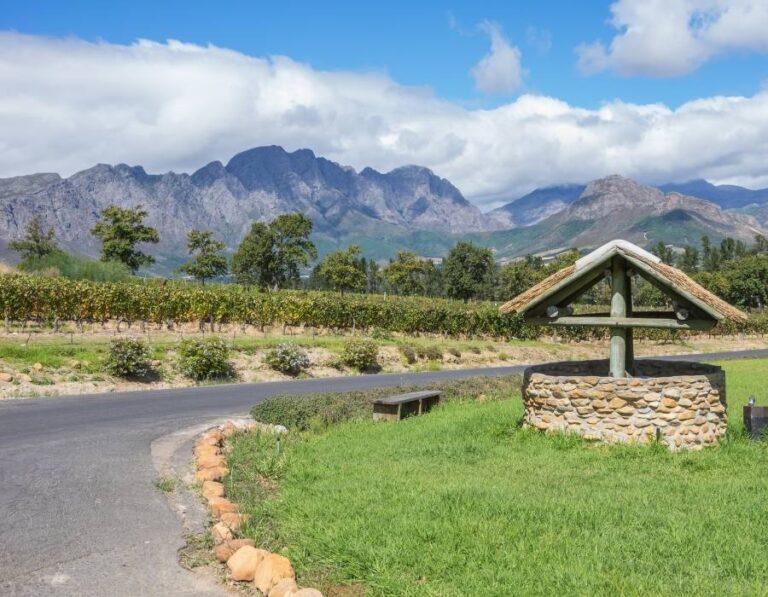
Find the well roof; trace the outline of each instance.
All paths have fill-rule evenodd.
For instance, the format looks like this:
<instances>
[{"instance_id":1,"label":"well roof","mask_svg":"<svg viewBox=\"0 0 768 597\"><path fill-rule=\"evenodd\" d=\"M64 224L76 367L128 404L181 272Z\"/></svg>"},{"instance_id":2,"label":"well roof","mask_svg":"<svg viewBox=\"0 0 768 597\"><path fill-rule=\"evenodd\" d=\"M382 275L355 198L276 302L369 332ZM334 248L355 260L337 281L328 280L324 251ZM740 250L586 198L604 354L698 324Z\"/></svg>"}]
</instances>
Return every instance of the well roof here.
<instances>
[{"instance_id":1,"label":"well roof","mask_svg":"<svg viewBox=\"0 0 768 597\"><path fill-rule=\"evenodd\" d=\"M622 256L637 270L641 271L674 294L693 304L718 321L726 319L738 322L747 322L747 315L704 288L680 270L665 264L657 257L630 242L622 240L613 240L578 260L575 264L561 269L499 307L502 313L525 313L559 291L575 285L589 275L594 275L596 268L602 268L616 255Z\"/></svg>"}]
</instances>

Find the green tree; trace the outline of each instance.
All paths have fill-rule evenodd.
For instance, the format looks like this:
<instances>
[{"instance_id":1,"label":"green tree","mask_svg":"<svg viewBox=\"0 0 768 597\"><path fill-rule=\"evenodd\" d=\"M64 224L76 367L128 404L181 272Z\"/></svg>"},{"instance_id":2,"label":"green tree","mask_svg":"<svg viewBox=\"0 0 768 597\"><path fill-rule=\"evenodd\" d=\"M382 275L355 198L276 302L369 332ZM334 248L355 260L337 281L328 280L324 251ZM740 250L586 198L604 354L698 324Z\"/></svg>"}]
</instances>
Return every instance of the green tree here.
<instances>
[{"instance_id":1,"label":"green tree","mask_svg":"<svg viewBox=\"0 0 768 597\"><path fill-rule=\"evenodd\" d=\"M699 267L699 262L700 256L697 248L690 246L685 246L683 254L680 257L678 261L678 265L684 272L691 273L698 271Z\"/></svg>"},{"instance_id":2,"label":"green tree","mask_svg":"<svg viewBox=\"0 0 768 597\"><path fill-rule=\"evenodd\" d=\"M671 246L666 245L663 241L659 241L652 247L651 252L655 255L660 258L663 263L668 264L672 264L674 261L674 252Z\"/></svg>"},{"instance_id":3,"label":"green tree","mask_svg":"<svg viewBox=\"0 0 768 597\"><path fill-rule=\"evenodd\" d=\"M383 268L382 274L387 283L395 293L403 295L426 294L432 273L435 267L432 261L421 259L414 253L409 251L399 251L395 259Z\"/></svg>"},{"instance_id":4,"label":"green tree","mask_svg":"<svg viewBox=\"0 0 768 597\"><path fill-rule=\"evenodd\" d=\"M205 280L226 274L228 270L227 258L220 253L225 249L225 244L213 238L212 232L194 229L187 234L187 246L189 254L194 255L192 259L180 267L179 271L185 273L199 280L204 286Z\"/></svg>"},{"instance_id":5,"label":"green tree","mask_svg":"<svg viewBox=\"0 0 768 597\"><path fill-rule=\"evenodd\" d=\"M754 238L754 243L751 250L752 253L760 255L763 254L768 254L768 239L764 235L760 234L756 234Z\"/></svg>"},{"instance_id":6,"label":"green tree","mask_svg":"<svg viewBox=\"0 0 768 597\"><path fill-rule=\"evenodd\" d=\"M116 206L111 206L101 211L101 220L91 229L91 233L102 241L101 261L118 261L123 263L134 273L142 266L154 263L155 258L136 249L136 245L140 243L159 243L159 235L156 229L145 225L143 221L148 214L141 204L134 208L123 208Z\"/></svg>"},{"instance_id":7,"label":"green tree","mask_svg":"<svg viewBox=\"0 0 768 597\"><path fill-rule=\"evenodd\" d=\"M701 239L702 251L702 270L708 272L715 272L720 269L721 259L720 250L716 247L712 246L711 242L708 236L704 235Z\"/></svg>"},{"instance_id":8,"label":"green tree","mask_svg":"<svg viewBox=\"0 0 768 597\"><path fill-rule=\"evenodd\" d=\"M751 255L732 262L723 273L728 282L726 299L735 304L744 307L762 308L768 305L768 256Z\"/></svg>"},{"instance_id":9,"label":"green tree","mask_svg":"<svg viewBox=\"0 0 768 597\"><path fill-rule=\"evenodd\" d=\"M353 245L344 250L339 250L328 254L319 265L317 271L318 275L322 277L331 288L340 291L342 295L347 291L364 290L366 283L366 275L361 266L361 260L359 256L361 252L360 246Z\"/></svg>"},{"instance_id":10,"label":"green tree","mask_svg":"<svg viewBox=\"0 0 768 597\"><path fill-rule=\"evenodd\" d=\"M233 256L232 271L240 283L257 285L263 288L279 288L290 284L296 285L300 278L300 268L308 266L310 261L317 255L316 247L309 239L312 229L312 221L303 214L295 213L281 215L268 224L257 222L253 223L250 230L241 243Z\"/></svg>"},{"instance_id":11,"label":"green tree","mask_svg":"<svg viewBox=\"0 0 768 597\"><path fill-rule=\"evenodd\" d=\"M501 293L503 297L509 298L514 297L523 292L546 277L546 269L542 258L538 256L526 255L524 258L510 263L501 268L500 275Z\"/></svg>"},{"instance_id":12,"label":"green tree","mask_svg":"<svg viewBox=\"0 0 768 597\"><path fill-rule=\"evenodd\" d=\"M51 228L45 231L39 216L34 216L27 225L25 229L25 235L23 239L10 242L9 247L14 251L18 252L24 261L36 259L41 259L50 255L61 252L55 239L55 230Z\"/></svg>"},{"instance_id":13,"label":"green tree","mask_svg":"<svg viewBox=\"0 0 768 597\"><path fill-rule=\"evenodd\" d=\"M459 241L449 252L445 259L443 266L443 277L446 294L450 297L466 301L472 298L481 298L492 293L495 269L495 265L491 251L486 248L478 247L469 242Z\"/></svg>"}]
</instances>

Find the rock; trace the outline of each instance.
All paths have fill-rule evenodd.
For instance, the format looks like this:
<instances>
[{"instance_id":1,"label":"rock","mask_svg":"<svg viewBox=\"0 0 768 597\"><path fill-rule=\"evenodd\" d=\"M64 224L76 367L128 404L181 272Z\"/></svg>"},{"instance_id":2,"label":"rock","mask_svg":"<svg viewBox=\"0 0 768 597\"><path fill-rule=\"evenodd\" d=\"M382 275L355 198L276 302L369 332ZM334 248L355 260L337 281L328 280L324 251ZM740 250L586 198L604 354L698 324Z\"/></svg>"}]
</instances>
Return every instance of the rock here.
<instances>
[{"instance_id":1,"label":"rock","mask_svg":"<svg viewBox=\"0 0 768 597\"><path fill-rule=\"evenodd\" d=\"M214 515L220 516L225 513L233 513L238 512L239 506L236 504L223 497L212 497L208 499L209 506Z\"/></svg>"},{"instance_id":2,"label":"rock","mask_svg":"<svg viewBox=\"0 0 768 597\"><path fill-rule=\"evenodd\" d=\"M293 593L292 597L323 597L321 592L319 590L312 588L305 588ZM271 591L269 597L273 597Z\"/></svg>"},{"instance_id":3,"label":"rock","mask_svg":"<svg viewBox=\"0 0 768 597\"><path fill-rule=\"evenodd\" d=\"M663 392L663 396L668 398L672 398L676 399L680 397L680 390L676 388L665 388Z\"/></svg>"},{"instance_id":4,"label":"rock","mask_svg":"<svg viewBox=\"0 0 768 597\"><path fill-rule=\"evenodd\" d=\"M20 382L26 383L30 383L32 380L31 376L27 374L21 373L16 376L16 380Z\"/></svg>"},{"instance_id":5,"label":"rock","mask_svg":"<svg viewBox=\"0 0 768 597\"><path fill-rule=\"evenodd\" d=\"M202 485L201 491L203 496L207 499L214 497L224 497L224 486L220 482L214 481L204 481Z\"/></svg>"},{"instance_id":6,"label":"rock","mask_svg":"<svg viewBox=\"0 0 768 597\"><path fill-rule=\"evenodd\" d=\"M44 368L42 364L38 362L37 362L32 365L32 369L35 371L39 372L43 370L43 368Z\"/></svg>"},{"instance_id":7,"label":"rock","mask_svg":"<svg viewBox=\"0 0 768 597\"><path fill-rule=\"evenodd\" d=\"M627 405L617 410L618 413L622 415L627 416L631 415L635 413L635 408L629 405Z\"/></svg>"},{"instance_id":8,"label":"rock","mask_svg":"<svg viewBox=\"0 0 768 597\"><path fill-rule=\"evenodd\" d=\"M694 412L690 410L687 410L677 415L677 419L681 421L693 419L695 415L694 416Z\"/></svg>"},{"instance_id":9,"label":"rock","mask_svg":"<svg viewBox=\"0 0 768 597\"><path fill-rule=\"evenodd\" d=\"M211 468L222 467L226 465L226 459L222 455L218 454L219 455L209 455L203 456L198 458L197 463L198 469L204 469Z\"/></svg>"},{"instance_id":10,"label":"rock","mask_svg":"<svg viewBox=\"0 0 768 597\"><path fill-rule=\"evenodd\" d=\"M627 405L626 401L620 398L616 397L613 397L608 404L609 408L614 409L612 410L617 410Z\"/></svg>"},{"instance_id":11,"label":"rock","mask_svg":"<svg viewBox=\"0 0 768 597\"><path fill-rule=\"evenodd\" d=\"M217 429L212 429L204 434L198 442L201 443L211 445L219 445L223 438L221 431Z\"/></svg>"},{"instance_id":12,"label":"rock","mask_svg":"<svg viewBox=\"0 0 768 597\"><path fill-rule=\"evenodd\" d=\"M232 540L226 541L216 546L214 552L215 557L221 562L225 562L237 551L242 547L247 546L255 547L254 541L250 539L234 539Z\"/></svg>"},{"instance_id":13,"label":"rock","mask_svg":"<svg viewBox=\"0 0 768 597\"><path fill-rule=\"evenodd\" d=\"M211 527L211 534L215 544L219 544L229 540L233 539L233 532L228 526L223 523L219 522Z\"/></svg>"},{"instance_id":14,"label":"rock","mask_svg":"<svg viewBox=\"0 0 768 597\"><path fill-rule=\"evenodd\" d=\"M264 558L271 554L267 551L246 545L239 548L227 561L227 566L230 571L231 579L238 581L250 581L254 579L255 572Z\"/></svg>"},{"instance_id":15,"label":"rock","mask_svg":"<svg viewBox=\"0 0 768 597\"><path fill-rule=\"evenodd\" d=\"M73 369L78 370L82 368L82 363L77 360L73 360L69 362L69 367Z\"/></svg>"},{"instance_id":16,"label":"rock","mask_svg":"<svg viewBox=\"0 0 768 597\"><path fill-rule=\"evenodd\" d=\"M12 382L14 378L12 374L5 372L0 372L0 382Z\"/></svg>"},{"instance_id":17,"label":"rock","mask_svg":"<svg viewBox=\"0 0 768 597\"><path fill-rule=\"evenodd\" d=\"M269 554L260 562L255 572L254 579L254 584L256 588L266 594L280 581L287 578L295 578L295 574L290 562L286 557L276 554Z\"/></svg>"},{"instance_id":18,"label":"rock","mask_svg":"<svg viewBox=\"0 0 768 597\"><path fill-rule=\"evenodd\" d=\"M676 407L677 405L677 401L671 398L666 397L662 399L661 404L662 407L668 409L672 409Z\"/></svg>"},{"instance_id":19,"label":"rock","mask_svg":"<svg viewBox=\"0 0 768 597\"><path fill-rule=\"evenodd\" d=\"M195 476L196 476L197 481L202 482L209 480L214 481L218 481L227 475L229 471L226 467L216 467L214 468L202 469L197 471Z\"/></svg>"},{"instance_id":20,"label":"rock","mask_svg":"<svg viewBox=\"0 0 768 597\"><path fill-rule=\"evenodd\" d=\"M269 592L268 597L294 597L299 591L298 587L294 579L290 578L286 578L277 583Z\"/></svg>"},{"instance_id":21,"label":"rock","mask_svg":"<svg viewBox=\"0 0 768 597\"><path fill-rule=\"evenodd\" d=\"M686 408L692 406L692 401L686 398L680 398L678 401L678 405Z\"/></svg>"},{"instance_id":22,"label":"rock","mask_svg":"<svg viewBox=\"0 0 768 597\"><path fill-rule=\"evenodd\" d=\"M196 458L202 458L204 457L220 455L222 450L217 446L206 444L198 444L195 448L194 453Z\"/></svg>"},{"instance_id":23,"label":"rock","mask_svg":"<svg viewBox=\"0 0 768 597\"><path fill-rule=\"evenodd\" d=\"M157 368L161 366L162 365L162 361L158 360L152 360L150 363L153 368Z\"/></svg>"}]
</instances>

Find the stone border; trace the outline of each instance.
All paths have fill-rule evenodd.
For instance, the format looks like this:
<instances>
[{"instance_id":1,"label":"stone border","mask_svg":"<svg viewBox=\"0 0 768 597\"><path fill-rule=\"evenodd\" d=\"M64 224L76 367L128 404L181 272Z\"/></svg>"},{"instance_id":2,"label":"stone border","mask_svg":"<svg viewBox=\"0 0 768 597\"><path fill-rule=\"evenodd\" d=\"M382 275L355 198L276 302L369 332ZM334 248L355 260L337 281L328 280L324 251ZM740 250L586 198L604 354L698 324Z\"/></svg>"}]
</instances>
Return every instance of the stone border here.
<instances>
[{"instance_id":1,"label":"stone border","mask_svg":"<svg viewBox=\"0 0 768 597\"><path fill-rule=\"evenodd\" d=\"M294 569L289 559L279 554L256 548L253 539L235 538L241 526L248 519L248 515L240 513L239 505L226 498L224 485L221 481L229 472L226 460L225 440L237 432L262 432L280 434L286 433L288 429L279 425L269 425L256 422L228 421L222 425L209 429L197 441L194 447L196 479L201 485L202 494L208 504L212 519L216 521L209 530L215 544L214 555L219 562L226 563L230 580L250 583L265 596L272 597L322 597L321 592L313 588L300 589L296 583Z\"/></svg>"}]
</instances>

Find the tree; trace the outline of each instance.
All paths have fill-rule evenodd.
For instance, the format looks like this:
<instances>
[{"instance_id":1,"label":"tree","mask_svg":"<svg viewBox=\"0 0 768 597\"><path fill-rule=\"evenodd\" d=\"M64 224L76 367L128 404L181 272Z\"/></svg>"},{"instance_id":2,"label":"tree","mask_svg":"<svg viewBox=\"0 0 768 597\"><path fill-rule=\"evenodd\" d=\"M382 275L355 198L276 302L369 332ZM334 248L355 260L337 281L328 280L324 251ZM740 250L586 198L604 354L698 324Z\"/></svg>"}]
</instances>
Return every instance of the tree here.
<instances>
[{"instance_id":1,"label":"tree","mask_svg":"<svg viewBox=\"0 0 768 597\"><path fill-rule=\"evenodd\" d=\"M318 275L324 279L331 288L341 291L342 296L345 291L364 290L366 283L366 275L361 266L361 260L359 256L362 250L356 245L352 245L345 250L339 250L328 254L319 265L317 271Z\"/></svg>"},{"instance_id":2,"label":"tree","mask_svg":"<svg viewBox=\"0 0 768 597\"><path fill-rule=\"evenodd\" d=\"M699 252L697 248L690 246L685 246L683 254L679 257L678 265L682 270L688 273L698 272L699 266Z\"/></svg>"},{"instance_id":3,"label":"tree","mask_svg":"<svg viewBox=\"0 0 768 597\"><path fill-rule=\"evenodd\" d=\"M658 257L663 263L668 264L672 264L674 260L674 252L671 246L666 245L663 241L659 241L652 247L651 252Z\"/></svg>"},{"instance_id":4,"label":"tree","mask_svg":"<svg viewBox=\"0 0 768 597\"><path fill-rule=\"evenodd\" d=\"M726 299L735 304L744 307L764 308L768 303L768 257L757 255L751 255L735 261L723 272L728 282Z\"/></svg>"},{"instance_id":5,"label":"tree","mask_svg":"<svg viewBox=\"0 0 768 597\"><path fill-rule=\"evenodd\" d=\"M387 283L395 293L405 295L426 294L432 273L435 268L432 261L418 258L415 253L408 251L399 251L396 257L383 269L382 274Z\"/></svg>"},{"instance_id":6,"label":"tree","mask_svg":"<svg viewBox=\"0 0 768 597\"><path fill-rule=\"evenodd\" d=\"M141 204L133 208L124 208L117 206L111 206L101 211L101 220L91 229L91 233L102 241L101 261L118 261L124 263L134 274L142 265L148 265L155 262L155 258L137 250L136 245L140 243L159 243L159 235L156 229L145 225L143 221L148 214Z\"/></svg>"},{"instance_id":7,"label":"tree","mask_svg":"<svg viewBox=\"0 0 768 597\"><path fill-rule=\"evenodd\" d=\"M60 251L55 239L55 232L53 227L44 232L40 216L34 216L27 225L25 229L25 235L23 239L10 242L9 247L20 254L23 260L40 259Z\"/></svg>"},{"instance_id":8,"label":"tree","mask_svg":"<svg viewBox=\"0 0 768 597\"><path fill-rule=\"evenodd\" d=\"M758 255L768 254L768 240L764 235L760 234L756 234L754 238L754 243L752 247L751 252Z\"/></svg>"},{"instance_id":9,"label":"tree","mask_svg":"<svg viewBox=\"0 0 768 597\"><path fill-rule=\"evenodd\" d=\"M466 301L472 298L480 298L489 294L493 284L495 265L491 251L486 248L478 247L469 242L459 241L449 252L445 259L443 266L443 274L445 291L448 296Z\"/></svg>"},{"instance_id":10,"label":"tree","mask_svg":"<svg viewBox=\"0 0 768 597\"><path fill-rule=\"evenodd\" d=\"M507 298L514 297L523 292L546 277L546 271L542 258L538 256L526 255L525 258L509 263L501 268L500 279L502 295Z\"/></svg>"},{"instance_id":11,"label":"tree","mask_svg":"<svg viewBox=\"0 0 768 597\"><path fill-rule=\"evenodd\" d=\"M312 229L312 221L301 213L281 215L268 224L257 222L253 223L250 230L239 246L233 257L232 270L239 283L258 285L262 288L280 288L290 283L295 285L299 281L300 267L306 267L317 254L316 247L309 239Z\"/></svg>"},{"instance_id":12,"label":"tree","mask_svg":"<svg viewBox=\"0 0 768 597\"><path fill-rule=\"evenodd\" d=\"M721 255L719 249L711 244L709 237L705 235L701 239L702 249L703 253L702 260L702 270L708 272L714 272L719 270L721 261Z\"/></svg>"},{"instance_id":13,"label":"tree","mask_svg":"<svg viewBox=\"0 0 768 597\"><path fill-rule=\"evenodd\" d=\"M225 244L213 238L212 231L190 230L187 236L187 246L189 254L195 257L180 267L178 271L186 273L205 284L206 279L224 275L228 270L227 258L220 254L225 248Z\"/></svg>"}]
</instances>

